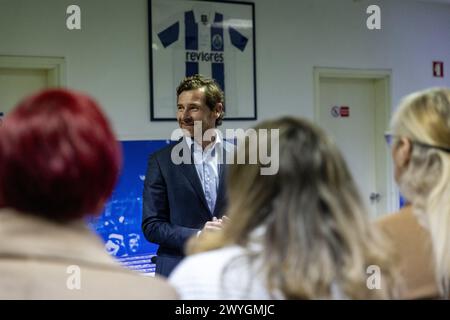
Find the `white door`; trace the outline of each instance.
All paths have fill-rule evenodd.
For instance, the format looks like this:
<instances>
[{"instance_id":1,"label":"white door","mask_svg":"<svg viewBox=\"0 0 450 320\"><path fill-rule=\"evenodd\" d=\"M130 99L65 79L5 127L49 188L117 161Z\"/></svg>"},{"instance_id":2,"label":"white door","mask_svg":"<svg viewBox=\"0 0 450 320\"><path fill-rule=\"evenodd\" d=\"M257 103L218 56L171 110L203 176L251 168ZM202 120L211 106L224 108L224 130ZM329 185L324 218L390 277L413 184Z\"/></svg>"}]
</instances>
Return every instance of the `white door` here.
<instances>
[{"instance_id":1,"label":"white door","mask_svg":"<svg viewBox=\"0 0 450 320\"><path fill-rule=\"evenodd\" d=\"M48 70L16 68L0 68L0 112L5 115L13 108L25 97L41 89L49 87L49 74Z\"/></svg>"},{"instance_id":2,"label":"white door","mask_svg":"<svg viewBox=\"0 0 450 320\"><path fill-rule=\"evenodd\" d=\"M387 96L380 91L380 80L367 78L329 77L319 77L319 101L317 113L319 124L333 139L341 151L356 182L358 188L371 217L373 218L382 214L388 212L388 186L389 174L387 168L387 147L383 143L383 128L377 128L380 118L380 114L384 112L376 108L386 108L385 101L380 102L380 97ZM385 126L384 119L381 119L381 126Z\"/></svg>"},{"instance_id":3,"label":"white door","mask_svg":"<svg viewBox=\"0 0 450 320\"><path fill-rule=\"evenodd\" d=\"M58 57L44 57L22 56L6 56L0 55L0 115L6 115L13 108L24 98L42 89L50 87L63 87L65 84L65 59Z\"/></svg>"}]
</instances>

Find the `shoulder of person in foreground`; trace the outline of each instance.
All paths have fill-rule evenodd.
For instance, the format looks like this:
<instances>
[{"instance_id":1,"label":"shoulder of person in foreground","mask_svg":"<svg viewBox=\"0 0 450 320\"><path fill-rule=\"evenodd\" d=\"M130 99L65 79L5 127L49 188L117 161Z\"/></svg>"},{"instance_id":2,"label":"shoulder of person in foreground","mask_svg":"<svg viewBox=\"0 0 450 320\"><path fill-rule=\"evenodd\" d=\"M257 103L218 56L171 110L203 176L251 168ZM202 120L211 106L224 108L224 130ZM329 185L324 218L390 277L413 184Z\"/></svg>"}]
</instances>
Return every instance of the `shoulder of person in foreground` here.
<instances>
[{"instance_id":1,"label":"shoulder of person in foreground","mask_svg":"<svg viewBox=\"0 0 450 320\"><path fill-rule=\"evenodd\" d=\"M81 267L79 287L77 290L58 290L54 292L48 292L44 294L52 300L52 295L56 295L58 299L77 299L128 300L177 300L178 296L174 288L163 278L159 276L152 276L142 275L118 265L105 268L92 268L80 266Z\"/></svg>"},{"instance_id":2,"label":"shoulder of person in foreground","mask_svg":"<svg viewBox=\"0 0 450 320\"><path fill-rule=\"evenodd\" d=\"M375 220L375 224L380 227L384 228L393 224L397 225L401 225L401 223L404 219L408 219L408 220L412 217L414 217L412 213L412 209L411 206L407 206L402 208L398 211L385 214Z\"/></svg>"},{"instance_id":3,"label":"shoulder of person in foreground","mask_svg":"<svg viewBox=\"0 0 450 320\"><path fill-rule=\"evenodd\" d=\"M435 280L435 274L433 268L433 262L431 238L428 230L421 223L416 215L415 215L411 206L406 206L396 213L388 214L380 218L375 222L391 243L392 249L394 253L393 260L397 266L399 273L399 298L404 299L433 299L439 297L439 292Z\"/></svg>"},{"instance_id":4,"label":"shoulder of person in foreground","mask_svg":"<svg viewBox=\"0 0 450 320\"><path fill-rule=\"evenodd\" d=\"M386 214L375 220L375 225L380 228L383 232L391 237L394 237L398 239L406 237L416 237L419 235L413 233L419 232L422 237L424 233L428 235L427 227L425 228L419 217L414 213L412 206L409 205L402 208L398 211L393 213Z\"/></svg>"},{"instance_id":5,"label":"shoulder of person in foreground","mask_svg":"<svg viewBox=\"0 0 450 320\"><path fill-rule=\"evenodd\" d=\"M174 286L181 299L213 299L217 298L217 291L219 288L224 268L232 259L242 253L242 248L235 246L231 246L223 248L199 253L186 257L175 269L169 277L169 283Z\"/></svg>"},{"instance_id":6,"label":"shoulder of person in foreground","mask_svg":"<svg viewBox=\"0 0 450 320\"><path fill-rule=\"evenodd\" d=\"M117 268L98 270L92 270L83 269L81 272L80 290L72 290L67 294L69 299L99 299L114 300L118 299L123 300L174 300L179 298L174 288L163 278L159 276L154 277L141 275L133 271L127 270L117 265Z\"/></svg>"},{"instance_id":7,"label":"shoulder of person in foreground","mask_svg":"<svg viewBox=\"0 0 450 320\"><path fill-rule=\"evenodd\" d=\"M154 276L154 277L135 274L133 276L134 279L128 285L129 291L136 291L139 287L143 291L139 294L140 298L137 299L167 300L174 300L179 298L173 286L168 283L167 279L157 275Z\"/></svg>"}]
</instances>

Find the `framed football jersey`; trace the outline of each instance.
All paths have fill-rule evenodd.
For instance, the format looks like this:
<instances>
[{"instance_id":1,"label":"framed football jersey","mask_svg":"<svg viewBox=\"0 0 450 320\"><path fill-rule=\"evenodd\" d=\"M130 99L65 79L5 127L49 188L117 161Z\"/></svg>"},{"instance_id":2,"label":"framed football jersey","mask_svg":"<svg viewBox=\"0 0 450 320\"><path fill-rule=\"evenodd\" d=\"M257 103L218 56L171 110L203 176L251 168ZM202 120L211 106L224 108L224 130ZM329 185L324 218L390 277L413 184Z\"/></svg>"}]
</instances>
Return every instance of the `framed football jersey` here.
<instances>
[{"instance_id":1,"label":"framed football jersey","mask_svg":"<svg viewBox=\"0 0 450 320\"><path fill-rule=\"evenodd\" d=\"M257 120L256 101L256 86L254 8L254 3L187 0L149 0L149 16L150 88L151 120L176 120L176 88L184 77L199 74L215 79L225 93L225 120Z\"/></svg>"}]
</instances>

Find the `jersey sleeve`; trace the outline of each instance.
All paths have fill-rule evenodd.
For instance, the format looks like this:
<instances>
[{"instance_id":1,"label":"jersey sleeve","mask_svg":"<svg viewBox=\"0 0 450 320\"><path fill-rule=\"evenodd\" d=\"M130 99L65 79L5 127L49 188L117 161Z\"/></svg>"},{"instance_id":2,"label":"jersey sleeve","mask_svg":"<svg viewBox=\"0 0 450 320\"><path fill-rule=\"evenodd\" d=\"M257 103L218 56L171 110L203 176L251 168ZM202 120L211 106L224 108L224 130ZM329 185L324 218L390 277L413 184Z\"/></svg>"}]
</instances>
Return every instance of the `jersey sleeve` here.
<instances>
[{"instance_id":1,"label":"jersey sleeve","mask_svg":"<svg viewBox=\"0 0 450 320\"><path fill-rule=\"evenodd\" d=\"M239 49L240 51L244 51L248 42L248 38L243 35L238 31L235 29L231 27L229 27L229 32L230 38L232 45Z\"/></svg>"},{"instance_id":2,"label":"jersey sleeve","mask_svg":"<svg viewBox=\"0 0 450 320\"><path fill-rule=\"evenodd\" d=\"M169 46L173 43L178 40L179 36L180 27L179 22L176 22L164 30L158 33L158 36L161 42L164 47L165 48Z\"/></svg>"}]
</instances>

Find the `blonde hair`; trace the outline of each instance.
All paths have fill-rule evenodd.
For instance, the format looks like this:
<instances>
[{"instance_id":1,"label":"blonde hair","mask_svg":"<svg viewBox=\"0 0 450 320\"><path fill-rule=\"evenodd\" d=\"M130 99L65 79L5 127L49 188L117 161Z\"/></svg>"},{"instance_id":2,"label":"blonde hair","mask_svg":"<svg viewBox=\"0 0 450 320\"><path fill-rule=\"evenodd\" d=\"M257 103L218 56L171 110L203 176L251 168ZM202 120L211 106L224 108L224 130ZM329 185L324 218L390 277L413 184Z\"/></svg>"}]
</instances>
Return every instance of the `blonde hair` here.
<instances>
[{"instance_id":1,"label":"blonde hair","mask_svg":"<svg viewBox=\"0 0 450 320\"><path fill-rule=\"evenodd\" d=\"M321 130L306 120L288 117L262 123L254 129L279 129L279 172L275 175L260 175L261 164L233 164L228 175L229 215L232 223L226 224L222 232L206 234L198 239L191 240L188 246L188 253L197 253L236 244L248 249L252 231L263 225L267 228L263 237L263 249L259 256L263 263L263 268L269 292L281 292L286 299L300 299L331 298L335 284L348 298L388 298L392 294L390 285L392 277L387 247L383 239L370 223L359 197L354 183L340 152ZM382 271L382 290L369 290L367 286L367 268L371 265L377 265ZM247 159L252 157L250 149L246 140L245 154ZM247 250L249 260L258 258Z\"/></svg>"},{"instance_id":2,"label":"blonde hair","mask_svg":"<svg viewBox=\"0 0 450 320\"><path fill-rule=\"evenodd\" d=\"M412 143L411 161L399 180L399 186L402 193L413 205L421 220L426 223L430 231L433 247L436 277L442 295L446 297L449 295L450 255L450 89L434 88L412 94L403 99L392 120L391 127L394 135L409 138Z\"/></svg>"}]
</instances>

